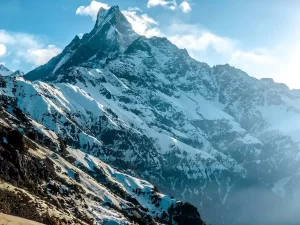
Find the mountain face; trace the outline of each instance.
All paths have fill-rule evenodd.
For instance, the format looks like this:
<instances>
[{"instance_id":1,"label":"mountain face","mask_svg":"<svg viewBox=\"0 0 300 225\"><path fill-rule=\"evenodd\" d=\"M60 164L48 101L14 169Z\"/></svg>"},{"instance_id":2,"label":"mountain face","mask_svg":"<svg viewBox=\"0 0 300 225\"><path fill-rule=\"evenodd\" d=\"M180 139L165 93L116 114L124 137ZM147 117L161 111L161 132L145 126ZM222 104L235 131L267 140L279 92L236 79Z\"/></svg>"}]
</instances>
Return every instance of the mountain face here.
<instances>
[{"instance_id":1,"label":"mountain face","mask_svg":"<svg viewBox=\"0 0 300 225\"><path fill-rule=\"evenodd\" d=\"M127 177L138 177L154 184L163 192L182 200L193 203L209 223L230 225L271 224L300 224L298 213L299 207L296 200L299 194L300 180L299 151L300 91L290 89L283 84L278 84L269 79L256 80L242 71L227 65L220 65L212 68L191 58L186 50L179 49L165 38L146 38L135 33L118 7L113 7L108 10L100 10L95 26L91 32L80 38L76 36L60 55L56 56L46 64L21 77L5 77L0 79L0 92L3 99L10 99L20 111L33 121L31 130L36 130L47 138L40 143L51 149L52 145L60 146L60 141L51 136L55 134L67 146L66 155L72 158L71 163L61 156L49 158L59 164L77 171L79 169L102 184L102 175L111 180L126 190L121 192L121 198L127 200L126 196L135 196L137 201L132 202L148 210L140 212L139 218L147 215L159 222L166 222L165 214L171 219L174 214L188 216L175 220L177 224L202 224L201 220L191 205L185 206L167 203L167 208L148 206L149 192L162 199L160 205L166 205L165 198L158 194L150 184L145 181L128 181ZM91 165L95 165L102 170L101 175L94 171ZM5 112L14 114L11 107L7 107ZM68 169L61 171L72 177ZM187 218L191 218L198 222L187 222ZM139 199L140 193L147 199ZM122 200L104 201L116 203ZM118 203L112 209L118 208Z\"/></svg>"},{"instance_id":2,"label":"mountain face","mask_svg":"<svg viewBox=\"0 0 300 225\"><path fill-rule=\"evenodd\" d=\"M26 77L29 80L42 79L46 76L49 81L55 74L64 73L69 67L81 65L91 66L95 63L102 64L107 60L116 56L120 52L124 51L138 36L132 29L131 25L120 11L118 5L107 10L101 9L98 14L96 23L94 29L89 34L85 34L80 40L77 35L74 39L64 50L61 54L54 58L47 64L27 74Z\"/></svg>"},{"instance_id":3,"label":"mountain face","mask_svg":"<svg viewBox=\"0 0 300 225\"><path fill-rule=\"evenodd\" d=\"M1 63L0 65L0 75L3 76L9 76L14 72L11 71L3 65Z\"/></svg>"},{"instance_id":4,"label":"mountain face","mask_svg":"<svg viewBox=\"0 0 300 225\"><path fill-rule=\"evenodd\" d=\"M3 218L1 213L17 216L45 224L56 224L60 225L67 224L114 224L127 225L131 224L152 225L158 224L175 225L183 225L187 222L191 224L204 225L196 208L188 203L183 203L169 196L160 193L156 187L146 181L141 180L121 172L98 159L71 146L67 146L63 139L54 132L24 114L18 106L15 98L1 93L0 100L0 222ZM23 78L9 77L0 77L2 89L8 88L8 80L15 82L24 81ZM22 221L22 225L30 223ZM17 91L18 87L12 90Z\"/></svg>"},{"instance_id":5,"label":"mountain face","mask_svg":"<svg viewBox=\"0 0 300 225\"><path fill-rule=\"evenodd\" d=\"M4 65L0 64L0 76L10 76L19 77L24 76L24 73L22 71L18 70L14 72L5 67Z\"/></svg>"}]
</instances>

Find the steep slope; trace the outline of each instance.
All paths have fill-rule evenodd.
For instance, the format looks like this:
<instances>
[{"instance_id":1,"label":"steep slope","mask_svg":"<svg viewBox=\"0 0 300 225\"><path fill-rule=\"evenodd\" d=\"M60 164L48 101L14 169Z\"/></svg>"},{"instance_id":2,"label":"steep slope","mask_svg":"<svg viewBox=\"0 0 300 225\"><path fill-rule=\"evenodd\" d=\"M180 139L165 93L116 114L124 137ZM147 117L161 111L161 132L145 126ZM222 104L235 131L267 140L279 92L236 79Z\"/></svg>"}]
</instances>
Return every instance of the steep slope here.
<instances>
[{"instance_id":1,"label":"steep slope","mask_svg":"<svg viewBox=\"0 0 300 225\"><path fill-rule=\"evenodd\" d=\"M184 221L188 221L192 224L204 224L196 208L188 203L183 203L160 193L154 186L147 182L122 173L104 163L98 159L71 147L66 146L62 139L53 132L25 115L16 105L16 100L0 93L0 212L26 218L47 224L171 224L184 225ZM4 78L0 77L3 85Z\"/></svg>"},{"instance_id":2,"label":"steep slope","mask_svg":"<svg viewBox=\"0 0 300 225\"><path fill-rule=\"evenodd\" d=\"M132 29L131 25L120 11L118 6L109 8L109 10L101 9L98 14L97 20L94 29L89 34L85 34L80 40L77 35L74 39L65 49L63 52L51 60L48 64L38 68L37 70L32 71L26 75L26 80L44 79L49 79L56 74L62 73L70 67L85 64L89 61L89 63L96 62L99 64L104 64L106 59L115 57L120 52L124 51L138 36Z\"/></svg>"},{"instance_id":3,"label":"steep slope","mask_svg":"<svg viewBox=\"0 0 300 225\"><path fill-rule=\"evenodd\" d=\"M0 213L0 224L4 224L17 225L41 225L40 223L32 222L34 221L27 220L20 218L7 215L3 214Z\"/></svg>"},{"instance_id":4,"label":"steep slope","mask_svg":"<svg viewBox=\"0 0 300 225\"><path fill-rule=\"evenodd\" d=\"M14 72L11 71L3 65L1 63L0 65L0 75L3 76L9 76Z\"/></svg>"},{"instance_id":5,"label":"steep slope","mask_svg":"<svg viewBox=\"0 0 300 225\"><path fill-rule=\"evenodd\" d=\"M17 77L24 76L24 73L22 71L18 70L14 72L5 67L4 65L0 64L0 76L13 76Z\"/></svg>"},{"instance_id":6,"label":"steep slope","mask_svg":"<svg viewBox=\"0 0 300 225\"><path fill-rule=\"evenodd\" d=\"M164 38L148 38L137 36L117 6L106 11L101 9L94 29L80 40L77 36L63 52L48 63L25 75L25 80L21 78L5 78L6 87L2 87L0 91L3 95L12 97L24 113L62 137L68 145L87 153L127 173L147 180L155 184L163 191L179 198L193 202L210 222L217 224L297 224L300 220L295 212L298 208L294 206L291 214L287 214L287 208L298 187L299 157L299 138L297 134L300 126L297 122L300 118L300 91L290 90L284 85L275 83L268 79L258 80L235 68L226 65L210 67L191 58L185 50L179 49ZM264 215L259 214L263 209Z\"/></svg>"}]
</instances>

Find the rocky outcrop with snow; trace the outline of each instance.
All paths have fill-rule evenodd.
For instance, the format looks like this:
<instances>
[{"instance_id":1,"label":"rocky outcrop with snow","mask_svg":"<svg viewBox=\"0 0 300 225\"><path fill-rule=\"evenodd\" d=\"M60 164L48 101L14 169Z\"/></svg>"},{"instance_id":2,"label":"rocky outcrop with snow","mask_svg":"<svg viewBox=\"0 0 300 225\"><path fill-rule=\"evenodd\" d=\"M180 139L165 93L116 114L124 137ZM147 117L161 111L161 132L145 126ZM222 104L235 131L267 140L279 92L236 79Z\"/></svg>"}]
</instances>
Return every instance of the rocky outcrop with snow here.
<instances>
[{"instance_id":1,"label":"rocky outcrop with snow","mask_svg":"<svg viewBox=\"0 0 300 225\"><path fill-rule=\"evenodd\" d=\"M0 64L0 75L3 76L9 76L14 73L11 71L2 64Z\"/></svg>"},{"instance_id":2,"label":"rocky outcrop with snow","mask_svg":"<svg viewBox=\"0 0 300 225\"><path fill-rule=\"evenodd\" d=\"M99 159L81 151L73 146L67 146L61 137L41 124L26 116L18 106L15 99L1 94L0 109L0 213L3 213L24 218L46 224L131 224L152 225L156 224L183 225L189 220L191 224L204 225L196 208L188 203L184 203L164 194L160 193L158 189L150 183L123 173L105 163ZM0 222L3 216L0 214Z\"/></svg>"}]
</instances>

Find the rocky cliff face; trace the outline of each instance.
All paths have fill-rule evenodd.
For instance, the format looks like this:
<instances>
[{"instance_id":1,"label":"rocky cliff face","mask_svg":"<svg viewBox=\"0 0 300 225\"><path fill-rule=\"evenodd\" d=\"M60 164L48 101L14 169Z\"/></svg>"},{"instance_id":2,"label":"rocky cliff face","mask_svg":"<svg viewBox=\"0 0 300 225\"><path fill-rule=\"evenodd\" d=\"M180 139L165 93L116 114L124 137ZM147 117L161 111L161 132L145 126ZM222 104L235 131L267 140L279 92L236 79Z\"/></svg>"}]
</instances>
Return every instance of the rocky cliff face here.
<instances>
[{"instance_id":1,"label":"rocky cliff face","mask_svg":"<svg viewBox=\"0 0 300 225\"><path fill-rule=\"evenodd\" d=\"M15 99L1 95L0 112L0 213L8 214L25 218L46 224L139 224L143 225L166 224L173 224L184 225L186 220L193 224L204 225L196 208L188 203L183 203L159 192L157 188L147 182L122 173L98 159L69 146L58 136L52 131L28 117L17 107Z\"/></svg>"},{"instance_id":2,"label":"rocky cliff face","mask_svg":"<svg viewBox=\"0 0 300 225\"><path fill-rule=\"evenodd\" d=\"M300 92L268 79L256 80L242 71L227 65L216 66L212 68L191 58L186 50L179 49L165 38L154 37L149 39L136 34L117 6L105 11L100 11L94 29L80 39L76 36L63 52L48 63L26 74L24 78L2 78L1 94L13 99L21 110L32 119L58 135L70 146L103 161L128 174L150 181L164 192L195 204L208 221L214 224L294 224L300 221L295 212L297 208L295 203L290 201L297 194L299 167L299 144ZM191 207L182 205L185 211ZM172 209L175 216L179 213ZM172 219L178 223L182 220Z\"/></svg>"},{"instance_id":3,"label":"rocky cliff face","mask_svg":"<svg viewBox=\"0 0 300 225\"><path fill-rule=\"evenodd\" d=\"M14 72L11 71L3 65L1 63L0 66L0 75L3 76L8 76L12 74Z\"/></svg>"}]
</instances>

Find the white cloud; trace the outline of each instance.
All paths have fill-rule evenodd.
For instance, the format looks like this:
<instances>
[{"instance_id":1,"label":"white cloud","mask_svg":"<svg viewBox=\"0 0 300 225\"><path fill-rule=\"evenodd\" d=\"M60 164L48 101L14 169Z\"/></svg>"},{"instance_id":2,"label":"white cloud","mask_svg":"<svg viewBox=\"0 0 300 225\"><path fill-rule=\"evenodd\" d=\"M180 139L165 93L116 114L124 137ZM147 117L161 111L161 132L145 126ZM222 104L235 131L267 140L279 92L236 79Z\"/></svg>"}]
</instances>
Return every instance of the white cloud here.
<instances>
[{"instance_id":1,"label":"white cloud","mask_svg":"<svg viewBox=\"0 0 300 225\"><path fill-rule=\"evenodd\" d=\"M128 8L127 10L123 10L122 12L125 16L130 24L131 24L134 31L139 34L147 37L158 36L160 35L160 31L158 28L158 22L153 19L146 14L142 14L142 10L136 7L132 7L134 8ZM110 7L108 4L100 2L93 0L90 5L86 6L81 6L76 10L76 14L79 15L91 16L95 22L96 18L97 20L97 15L100 8L102 8L109 9Z\"/></svg>"},{"instance_id":2,"label":"white cloud","mask_svg":"<svg viewBox=\"0 0 300 225\"><path fill-rule=\"evenodd\" d=\"M100 8L109 9L109 5L105 3L99 2L95 0L94 0L89 4L91 5L85 6L81 6L76 10L76 14L78 15L91 16L96 22L98 12Z\"/></svg>"},{"instance_id":3,"label":"white cloud","mask_svg":"<svg viewBox=\"0 0 300 225\"><path fill-rule=\"evenodd\" d=\"M275 69L274 73L276 74L276 71L279 75L275 79L281 82L283 82L287 84L292 88L296 88L300 89L300 69L299 65L300 51L300 42L296 43L291 43L287 46L285 48L286 53L284 54L286 55L282 60L282 54L284 51L278 51L278 60L277 60Z\"/></svg>"},{"instance_id":4,"label":"white cloud","mask_svg":"<svg viewBox=\"0 0 300 225\"><path fill-rule=\"evenodd\" d=\"M187 1L183 1L179 6L179 8L183 11L181 12L187 13L191 11L192 10L191 6Z\"/></svg>"},{"instance_id":5,"label":"white cloud","mask_svg":"<svg viewBox=\"0 0 300 225\"><path fill-rule=\"evenodd\" d=\"M131 23L133 30L137 33L141 35L143 35L147 37L158 36L160 35L160 31L157 26L158 26L158 22L153 19L146 14L143 14L139 15L139 12L143 12L140 9L136 8L130 8L127 10L122 11L122 12L130 23Z\"/></svg>"},{"instance_id":6,"label":"white cloud","mask_svg":"<svg viewBox=\"0 0 300 225\"><path fill-rule=\"evenodd\" d=\"M300 88L300 69L299 65L300 51L300 42L291 42L281 43L277 46L272 47L267 49L263 48L256 48L244 49L239 42L230 38L221 36L213 33L196 25L182 24L174 24L166 30L163 30L165 35L176 45L181 48L186 48L192 57L200 61L205 62L211 65L230 63L229 64L241 69L250 75L259 79L265 77L272 78L277 82L281 82L286 84L291 88Z\"/></svg>"},{"instance_id":7,"label":"white cloud","mask_svg":"<svg viewBox=\"0 0 300 225\"><path fill-rule=\"evenodd\" d=\"M171 41L180 48L186 48L192 57L202 62L206 62L212 66L218 64L223 64L228 63L246 72L251 76L258 78L272 78L277 82L281 82L286 84L291 88L296 88L300 89L300 69L299 65L300 51L300 41L286 41L267 49L254 47L249 49L246 49L241 46L241 43L233 39L215 34L208 30L204 29L197 25L181 24L172 24L169 28L163 31L164 35Z\"/></svg>"},{"instance_id":8,"label":"white cloud","mask_svg":"<svg viewBox=\"0 0 300 225\"><path fill-rule=\"evenodd\" d=\"M3 43L3 45L6 45L10 52L5 53L13 57L13 63L17 62L20 63L22 59L29 63L38 66L43 64L49 61L53 57L60 53L61 49L53 45L46 46L38 37L30 34L25 33L13 32L9 32L5 30L0 30L0 43Z\"/></svg>"},{"instance_id":9,"label":"white cloud","mask_svg":"<svg viewBox=\"0 0 300 225\"><path fill-rule=\"evenodd\" d=\"M48 45L47 47L43 48L33 49L29 49L25 52L19 52L19 56L23 57L27 62L32 64L36 66L38 66L42 65L46 63L52 58L57 55L61 52L61 49L57 47L54 45Z\"/></svg>"},{"instance_id":10,"label":"white cloud","mask_svg":"<svg viewBox=\"0 0 300 225\"><path fill-rule=\"evenodd\" d=\"M6 53L6 46L4 44L0 44L0 57L4 56Z\"/></svg>"},{"instance_id":11,"label":"white cloud","mask_svg":"<svg viewBox=\"0 0 300 225\"><path fill-rule=\"evenodd\" d=\"M217 53L226 54L234 52L235 42L229 38L219 36L210 32L211 31L204 30L200 28L196 25L184 24L174 24L169 27L166 33L167 37L176 45L181 48L185 48L190 51L195 53L205 51L210 48L214 49Z\"/></svg>"},{"instance_id":12,"label":"white cloud","mask_svg":"<svg viewBox=\"0 0 300 225\"><path fill-rule=\"evenodd\" d=\"M0 42L2 43L9 44L13 44L15 41L11 35L10 35L4 30L0 30Z\"/></svg>"},{"instance_id":13,"label":"white cloud","mask_svg":"<svg viewBox=\"0 0 300 225\"><path fill-rule=\"evenodd\" d=\"M271 56L270 56L265 52L258 52L254 51L250 52L246 52L241 50L237 50L237 51L233 53L230 61L228 62L235 65L242 61L244 62L248 62L252 63L261 64L271 63L273 61Z\"/></svg>"},{"instance_id":14,"label":"white cloud","mask_svg":"<svg viewBox=\"0 0 300 225\"><path fill-rule=\"evenodd\" d=\"M28 34L24 33L14 32L9 32L5 30L0 30L0 43L6 44L7 46L11 45L12 46L24 48L37 48L41 46L40 40L38 40L38 38L33 35Z\"/></svg>"},{"instance_id":15,"label":"white cloud","mask_svg":"<svg viewBox=\"0 0 300 225\"><path fill-rule=\"evenodd\" d=\"M200 61L205 62L211 65L230 63L230 64L239 68L247 72L251 75L259 78L267 76L267 75L262 76L267 72L266 68L270 69L271 65L275 67L275 59L269 51L265 49L256 49L246 50L240 47L239 42L230 38L217 35L206 29L201 28L201 26L195 25L177 23L172 25L164 32L168 39L180 48L186 48L192 57Z\"/></svg>"},{"instance_id":16,"label":"white cloud","mask_svg":"<svg viewBox=\"0 0 300 225\"><path fill-rule=\"evenodd\" d=\"M296 88L300 89L300 69L299 65L300 51L300 42L291 42L287 43L282 43L279 45L262 51L253 50L256 56L256 57L250 56L252 55L239 54L238 53L239 57L234 57L228 62L245 71L250 75L259 78L265 78L263 77L273 78L277 82L281 82L287 84L291 88Z\"/></svg>"},{"instance_id":17,"label":"white cloud","mask_svg":"<svg viewBox=\"0 0 300 225\"><path fill-rule=\"evenodd\" d=\"M174 10L178 7L177 6L176 0L148 0L147 7L149 8L158 6L162 6L172 10Z\"/></svg>"},{"instance_id":18,"label":"white cloud","mask_svg":"<svg viewBox=\"0 0 300 225\"><path fill-rule=\"evenodd\" d=\"M21 60L20 62L20 59L14 59L12 62L15 64L20 64Z\"/></svg>"},{"instance_id":19,"label":"white cloud","mask_svg":"<svg viewBox=\"0 0 300 225\"><path fill-rule=\"evenodd\" d=\"M183 1L178 7L178 5L176 0L148 0L147 7L150 8L154 7L161 6L168 9L175 11L176 9L180 9L182 12L187 13L191 11L192 10L191 6L187 1Z\"/></svg>"}]
</instances>

